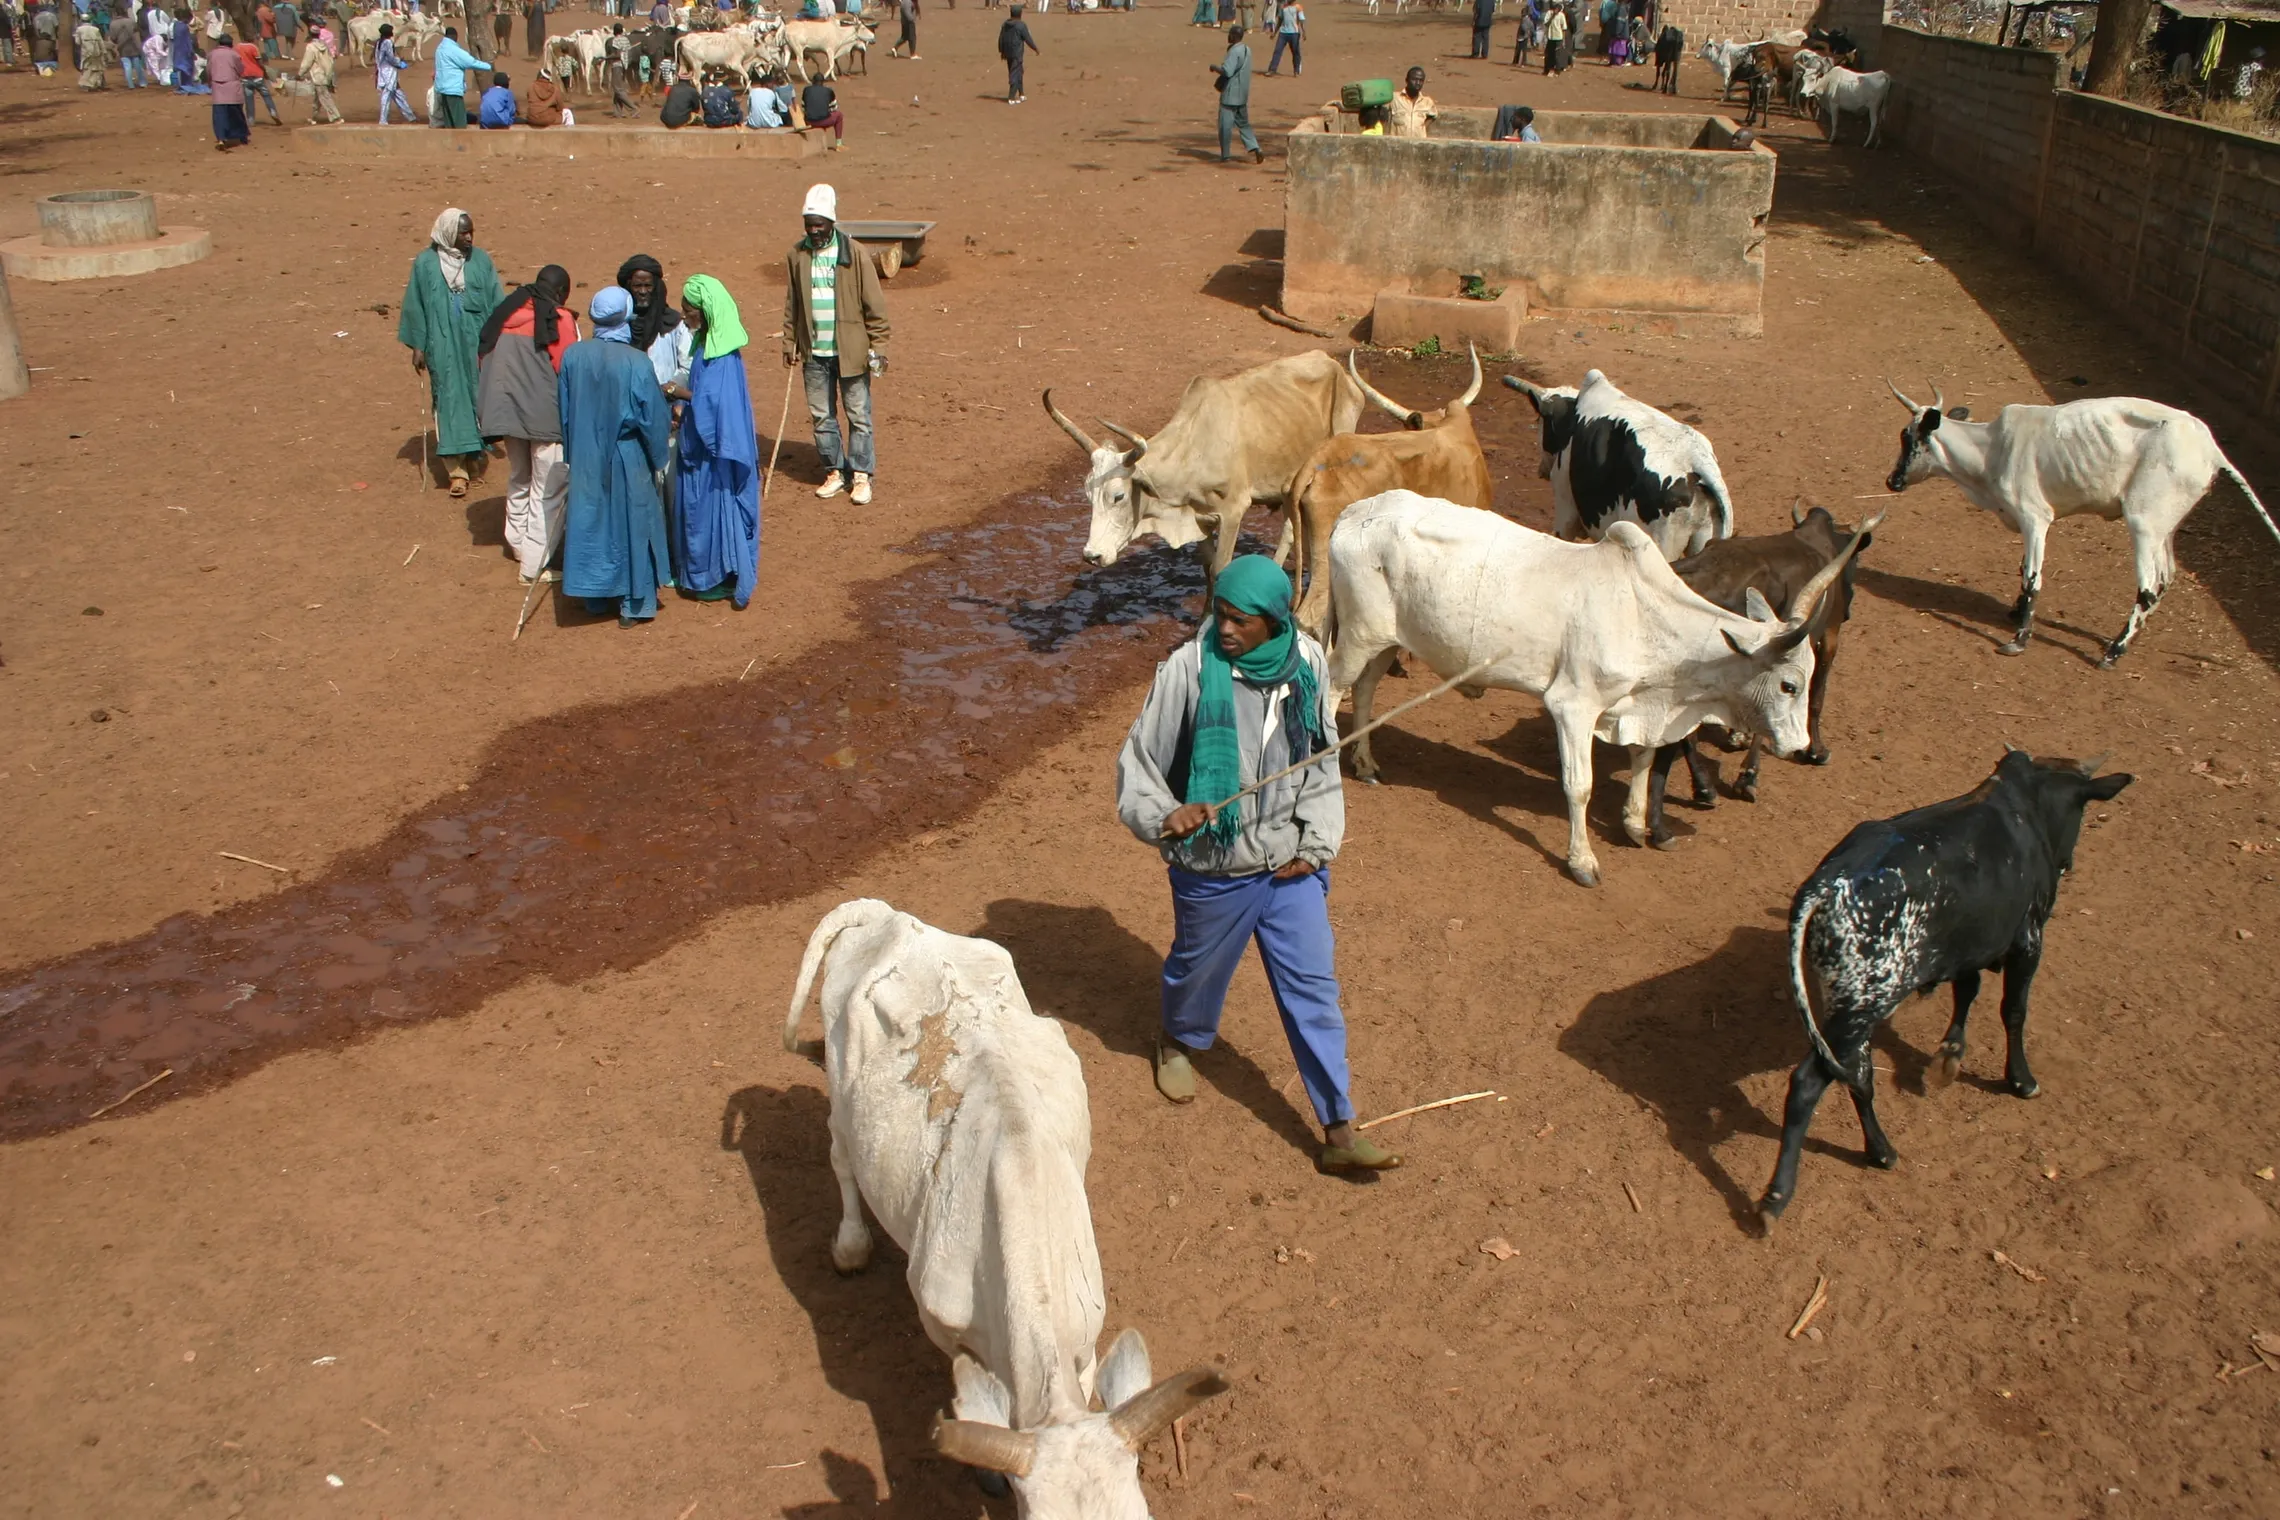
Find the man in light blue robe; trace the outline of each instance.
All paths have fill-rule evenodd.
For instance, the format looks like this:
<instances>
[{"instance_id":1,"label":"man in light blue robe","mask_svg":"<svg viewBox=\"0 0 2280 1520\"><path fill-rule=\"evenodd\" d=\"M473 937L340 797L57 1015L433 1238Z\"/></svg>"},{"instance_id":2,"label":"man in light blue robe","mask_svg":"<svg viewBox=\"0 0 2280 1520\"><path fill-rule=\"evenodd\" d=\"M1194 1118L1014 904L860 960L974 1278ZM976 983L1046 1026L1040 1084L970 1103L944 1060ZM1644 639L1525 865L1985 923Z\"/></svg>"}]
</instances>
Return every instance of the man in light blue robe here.
<instances>
[{"instance_id":1,"label":"man in light blue robe","mask_svg":"<svg viewBox=\"0 0 2280 1520\"><path fill-rule=\"evenodd\" d=\"M604 615L615 607L623 628L655 617L660 583L670 583L668 550L655 476L666 466L671 413L647 357L631 346L632 295L618 285L599 290L589 306L595 337L572 345L563 356L559 385L562 431L570 478L562 584L565 594L584 598L590 611Z\"/></svg>"}]
</instances>

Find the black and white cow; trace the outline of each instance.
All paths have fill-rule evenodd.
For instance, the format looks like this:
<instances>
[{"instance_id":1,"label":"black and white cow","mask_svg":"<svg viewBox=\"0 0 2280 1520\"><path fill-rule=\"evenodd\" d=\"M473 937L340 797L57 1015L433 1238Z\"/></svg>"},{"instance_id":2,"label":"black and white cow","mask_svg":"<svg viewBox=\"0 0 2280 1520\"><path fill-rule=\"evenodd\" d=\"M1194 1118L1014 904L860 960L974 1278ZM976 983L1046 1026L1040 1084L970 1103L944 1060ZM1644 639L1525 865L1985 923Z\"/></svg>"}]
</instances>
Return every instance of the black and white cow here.
<instances>
[{"instance_id":1,"label":"black and white cow","mask_svg":"<svg viewBox=\"0 0 2280 1520\"><path fill-rule=\"evenodd\" d=\"M1874 1115L1871 1035L1906 998L1952 982L1955 1014L1937 1052L1932 1078L1942 1086L1960 1070L1968 1015L1984 971L2003 971L2001 1014L2008 1038L2006 1081L2013 1094L2029 1099L2039 1092L2023 1043L2029 995L2061 878L2071 869L2086 804L2110 800L2134 780L2130 774L2095 775L2102 760L2039 759L2013 747L1980 786L1960 797L1856 827L1827 855L1795 895L1789 919L1792 990L1813 1047L1790 1078L1779 1161L1759 1211L1769 1225L1792 1200L1801 1150L1817 1104L1831 1081L1846 1083L1858 1114L1870 1163L1889 1170L1898 1158ZM1811 991L1818 986L1824 1010L1816 1020Z\"/></svg>"},{"instance_id":2,"label":"black and white cow","mask_svg":"<svg viewBox=\"0 0 2280 1520\"><path fill-rule=\"evenodd\" d=\"M1669 561L1700 551L1712 541L1733 535L1733 510L1712 446L1703 434L1621 391L1595 368L1587 372L1580 388L1544 388L1507 374L1503 383L1527 396L1541 419L1541 476L1553 482L1556 536L1601 538L1614 521L1632 521L1643 527Z\"/></svg>"}]
</instances>

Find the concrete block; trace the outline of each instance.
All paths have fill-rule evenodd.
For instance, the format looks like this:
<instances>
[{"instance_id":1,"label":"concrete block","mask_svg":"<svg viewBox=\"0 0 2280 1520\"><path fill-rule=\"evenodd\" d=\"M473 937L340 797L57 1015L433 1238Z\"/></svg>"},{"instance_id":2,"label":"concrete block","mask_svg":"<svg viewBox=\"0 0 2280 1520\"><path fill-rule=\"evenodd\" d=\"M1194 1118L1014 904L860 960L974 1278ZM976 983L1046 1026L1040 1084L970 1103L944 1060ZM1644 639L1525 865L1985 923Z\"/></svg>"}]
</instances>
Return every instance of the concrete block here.
<instances>
[{"instance_id":1,"label":"concrete block","mask_svg":"<svg viewBox=\"0 0 2280 1520\"><path fill-rule=\"evenodd\" d=\"M51 282L136 275L195 262L206 258L212 250L211 234L203 229L175 229L152 240L102 246L53 247L36 235L0 243L0 267L8 276Z\"/></svg>"},{"instance_id":2,"label":"concrete block","mask_svg":"<svg viewBox=\"0 0 2280 1520\"><path fill-rule=\"evenodd\" d=\"M1398 289L1381 290L1373 302L1370 341L1384 347L1410 347L1428 337L1436 338L1445 351L1462 352L1468 340L1485 353L1516 353L1520 326L1528 311L1524 292L1515 287L1488 301L1415 295Z\"/></svg>"},{"instance_id":3,"label":"concrete block","mask_svg":"<svg viewBox=\"0 0 2280 1520\"><path fill-rule=\"evenodd\" d=\"M475 156L531 160L695 158L796 159L823 154L829 147L828 133L807 130L749 131L739 128L585 125L575 127L441 130L425 128L346 124L292 129L292 148L302 155L370 161L385 159L435 160Z\"/></svg>"}]
</instances>

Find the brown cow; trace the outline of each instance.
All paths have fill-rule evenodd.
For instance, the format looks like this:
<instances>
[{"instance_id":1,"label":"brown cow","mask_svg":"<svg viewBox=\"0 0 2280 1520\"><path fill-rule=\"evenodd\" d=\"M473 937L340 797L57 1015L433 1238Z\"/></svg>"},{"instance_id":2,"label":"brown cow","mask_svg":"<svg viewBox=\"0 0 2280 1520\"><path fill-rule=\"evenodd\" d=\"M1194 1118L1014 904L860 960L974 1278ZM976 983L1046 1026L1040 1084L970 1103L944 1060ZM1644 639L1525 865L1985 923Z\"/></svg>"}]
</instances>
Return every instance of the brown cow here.
<instances>
[{"instance_id":1,"label":"brown cow","mask_svg":"<svg viewBox=\"0 0 2280 1520\"><path fill-rule=\"evenodd\" d=\"M1472 349L1472 379L1468 390L1439 410L1425 414L1401 406L1361 379L1351 350L1347 368L1365 397L1405 424L1406 432L1378 434L1339 433L1319 444L1295 472L1285 498L1287 518L1295 542L1294 581L1305 587L1296 611L1300 626L1319 637L1329 601L1328 552L1330 537L1340 514L1355 503L1398 487L1480 510L1491 510L1493 489L1488 467L1468 412L1483 384L1477 349Z\"/></svg>"},{"instance_id":2,"label":"brown cow","mask_svg":"<svg viewBox=\"0 0 2280 1520\"><path fill-rule=\"evenodd\" d=\"M1885 514L1879 512L1855 529L1844 528L1821 506L1804 513L1792 504L1793 531L1787 534L1730 538L1715 541L1699 553L1672 563L1672 568L1696 594L1730 611L1745 611L1753 594L1783 616L1800 590L1854 541L1864 551ZM1809 764L1825 765L1830 755L1822 731L1829 676L1837 656L1842 626L1849 617L1858 565L1857 553L1848 560L1844 574L1820 601L1808 631L1815 659L1808 692L1809 745L1800 755ZM1657 750L1649 785L1645 837L1633 841L1668 848L1673 840L1663 818L1664 793L1671 764L1682 754L1687 762L1695 807L1715 806L1717 773L1715 763L1699 754L1693 735ZM1761 743L1753 735L1734 789L1741 800L1756 801Z\"/></svg>"}]
</instances>

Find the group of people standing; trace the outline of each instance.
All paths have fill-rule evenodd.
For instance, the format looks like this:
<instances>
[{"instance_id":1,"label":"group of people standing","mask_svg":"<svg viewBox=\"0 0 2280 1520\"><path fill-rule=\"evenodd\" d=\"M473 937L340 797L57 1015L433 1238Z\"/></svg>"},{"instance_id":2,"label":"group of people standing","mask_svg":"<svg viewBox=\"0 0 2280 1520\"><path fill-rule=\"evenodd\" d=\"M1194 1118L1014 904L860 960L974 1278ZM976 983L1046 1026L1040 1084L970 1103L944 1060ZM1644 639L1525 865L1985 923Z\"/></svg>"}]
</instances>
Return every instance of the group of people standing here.
<instances>
[{"instance_id":1,"label":"group of people standing","mask_svg":"<svg viewBox=\"0 0 2280 1520\"><path fill-rule=\"evenodd\" d=\"M559 579L563 591L628 628L657 616L661 590L677 588L692 599L748 606L756 586L760 527L760 459L743 353L750 341L735 300L718 278L700 272L683 281L675 308L662 264L646 253L629 258L586 306L592 335L581 340L567 270L551 264L508 293L464 210L450 206L438 217L406 283L397 334L429 385L437 450L454 497L467 496L475 466L495 441L509 466L503 538L525 585ZM801 369L817 444L829 474L815 494L869 503L874 465L869 381L884 370L888 329L875 266L836 226L836 192L818 184L803 202L804 237L788 256L783 362Z\"/></svg>"}]
</instances>

